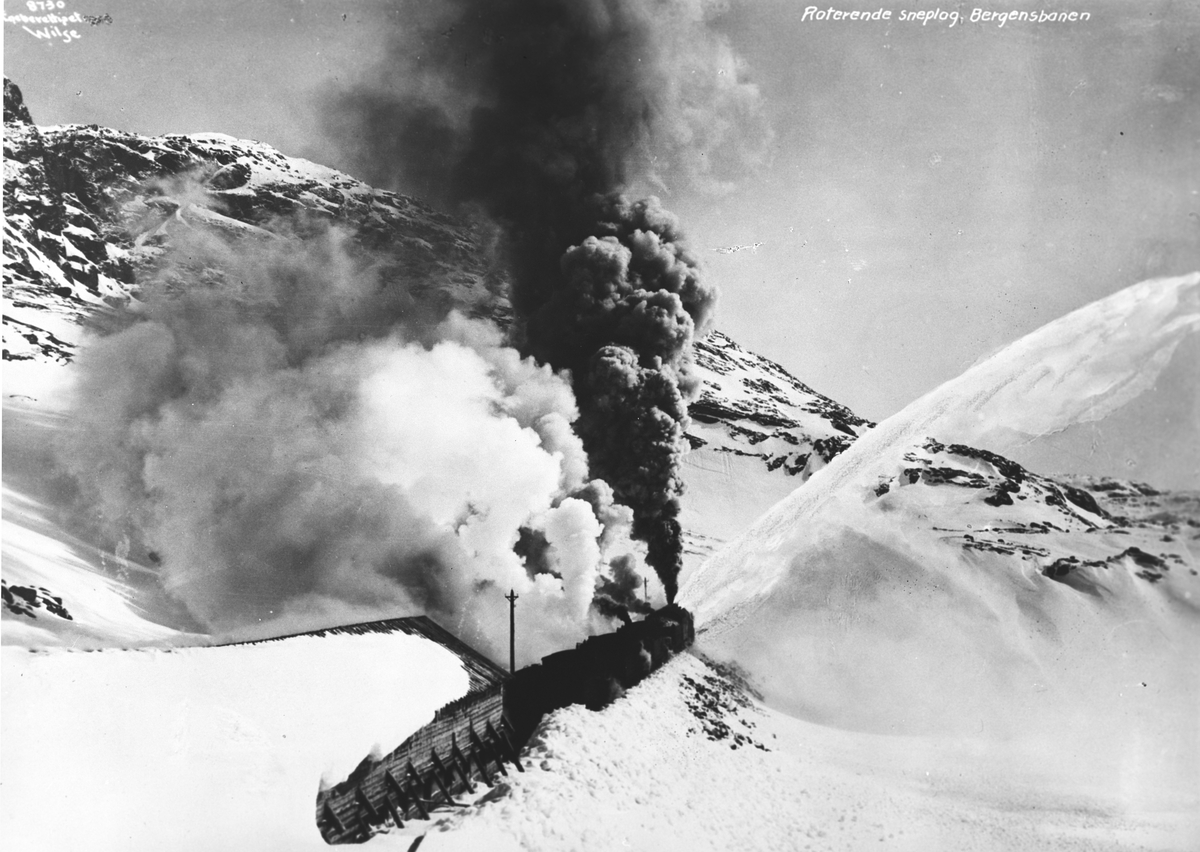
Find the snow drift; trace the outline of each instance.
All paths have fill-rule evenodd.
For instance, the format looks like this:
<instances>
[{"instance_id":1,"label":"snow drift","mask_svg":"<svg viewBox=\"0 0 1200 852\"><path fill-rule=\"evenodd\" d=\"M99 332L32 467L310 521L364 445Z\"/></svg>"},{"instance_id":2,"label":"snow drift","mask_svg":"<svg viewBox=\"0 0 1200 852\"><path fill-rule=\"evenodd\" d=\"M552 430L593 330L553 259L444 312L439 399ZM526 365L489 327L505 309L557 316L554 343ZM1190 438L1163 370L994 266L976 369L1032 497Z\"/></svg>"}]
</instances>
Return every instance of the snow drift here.
<instances>
[{"instance_id":1,"label":"snow drift","mask_svg":"<svg viewBox=\"0 0 1200 852\"><path fill-rule=\"evenodd\" d=\"M59 602L58 608L26 607L27 614L16 615L9 606L3 610L3 643L37 647L64 645L76 648L149 645L154 644L205 644L207 637L181 632L156 622L151 612L134 602L136 597L148 602L150 597L134 593L138 580L155 582L151 572L139 568L117 554L107 552L74 538L55 523L44 505L4 485L3 492L3 532L0 543L5 589L38 590ZM141 578L130 576L140 570Z\"/></svg>"},{"instance_id":2,"label":"snow drift","mask_svg":"<svg viewBox=\"0 0 1200 852\"><path fill-rule=\"evenodd\" d=\"M1144 282L1061 318L997 353L872 429L685 580L680 601L697 613L700 647L745 666L769 701L801 717L847 727L889 732L957 732L1002 740L1031 737L1045 743L1064 769L1099 773L1131 794L1166 788L1199 790L1200 736L1195 708L1200 697L1200 597L1193 540L1163 544L1173 570L1138 573L1144 552L1130 545L1129 530L1096 507L1076 506L1046 480L997 477L1002 456L931 442L928 437L975 443L1045 432L1106 414L1150 384L1181 338L1200 324L1200 275ZM1007 480L1005 496L981 499L989 490L925 488L923 478L937 474L929 459L956 456L960 468L942 475L975 474L980 485ZM1048 556L1060 545L1082 555L1087 565L1069 586L1046 575ZM1005 523L1039 542L1037 548L1003 539ZM993 544L978 548L981 533Z\"/></svg>"},{"instance_id":3,"label":"snow drift","mask_svg":"<svg viewBox=\"0 0 1200 852\"><path fill-rule=\"evenodd\" d=\"M340 780L370 751L387 753L428 720L437 708L467 692L469 676L453 653L424 638L395 633L292 638L255 645L165 650L36 651L6 646L2 653L5 698L2 814L7 848L121 850L166 848L204 852L222 849L288 850L327 849L315 823L315 801L321 779Z\"/></svg>"},{"instance_id":4,"label":"snow drift","mask_svg":"<svg viewBox=\"0 0 1200 852\"><path fill-rule=\"evenodd\" d=\"M810 850L814 852L969 850L988 852L1020 850L1193 850L1200 826L1194 813L1142 815L1125 813L1090 783L1055 788L1045 767L1027 759L1022 776L998 779L997 765L1014 762L964 740L858 734L804 722L765 707L739 687L737 679L691 655L681 655L599 714L574 706L551 714L531 746L525 771L504 781L505 795L444 817L426 833L421 852L644 850L675 852Z\"/></svg>"}]
</instances>

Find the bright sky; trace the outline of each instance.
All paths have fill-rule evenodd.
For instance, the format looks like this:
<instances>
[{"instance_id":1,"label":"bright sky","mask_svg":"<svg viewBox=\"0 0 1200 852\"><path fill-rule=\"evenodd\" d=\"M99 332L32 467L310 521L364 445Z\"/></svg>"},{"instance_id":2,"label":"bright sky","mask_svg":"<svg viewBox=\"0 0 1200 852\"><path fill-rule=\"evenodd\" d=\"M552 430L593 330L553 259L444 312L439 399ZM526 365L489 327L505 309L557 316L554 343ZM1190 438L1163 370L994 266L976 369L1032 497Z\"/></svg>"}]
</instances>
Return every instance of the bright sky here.
<instances>
[{"instance_id":1,"label":"bright sky","mask_svg":"<svg viewBox=\"0 0 1200 852\"><path fill-rule=\"evenodd\" d=\"M718 325L746 346L779 362L809 384L871 418L882 419L1000 346L1074 309L1147 277L1200 270L1200 4L1162 0L1083 0L965 4L962 8L1089 11L1086 23L900 22L900 13L955 8L926 0L845 0L836 9L892 9L892 22L803 20L807 0L734 0L720 23L759 85L776 134L773 162L722 198L667 192L663 201L678 213L724 292ZM353 79L378 56L385 34L404 17L378 0L191 0L64 0L63 13L111 14L112 24L78 27L81 37L69 44L40 40L6 22L4 72L20 85L37 123L95 123L146 133L214 131L263 141L336 167L346 160L322 131L317 94ZM1183 344L1157 387L1105 423L1032 444L1019 459L1047 472L1073 470L1138 478L1169 487L1200 487L1200 340ZM722 255L715 248L758 243L759 248ZM27 13L26 4L5 0L5 15Z\"/></svg>"}]
</instances>

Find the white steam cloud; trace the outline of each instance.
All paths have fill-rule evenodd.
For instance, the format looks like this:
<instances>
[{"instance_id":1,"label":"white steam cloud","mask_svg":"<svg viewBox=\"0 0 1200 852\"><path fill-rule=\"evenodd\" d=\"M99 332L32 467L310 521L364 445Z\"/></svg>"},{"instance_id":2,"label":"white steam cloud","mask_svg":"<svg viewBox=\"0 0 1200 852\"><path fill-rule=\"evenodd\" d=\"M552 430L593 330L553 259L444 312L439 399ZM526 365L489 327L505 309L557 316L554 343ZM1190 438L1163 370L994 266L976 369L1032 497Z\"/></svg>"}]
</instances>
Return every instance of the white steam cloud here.
<instances>
[{"instance_id":1,"label":"white steam cloud","mask_svg":"<svg viewBox=\"0 0 1200 852\"><path fill-rule=\"evenodd\" d=\"M179 234L165 261L142 285L143 310L127 327L91 343L77 359L71 409L81 427L63 435L56 457L75 482L83 516L110 542L124 541L132 559L158 565L163 585L207 629L226 636L266 635L357 620L427 612L484 649L498 651L507 641L507 605L501 596L512 587L521 597L520 657L527 661L587 634L596 582L606 569L603 550L627 515L612 510L610 490L588 486L586 455L571 426L578 414L569 383L503 344L496 326L427 307L407 287L337 229L309 226L305 239L226 240ZM522 529L541 532L551 547L539 574L513 550ZM570 496L586 491L592 502Z\"/></svg>"}]
</instances>

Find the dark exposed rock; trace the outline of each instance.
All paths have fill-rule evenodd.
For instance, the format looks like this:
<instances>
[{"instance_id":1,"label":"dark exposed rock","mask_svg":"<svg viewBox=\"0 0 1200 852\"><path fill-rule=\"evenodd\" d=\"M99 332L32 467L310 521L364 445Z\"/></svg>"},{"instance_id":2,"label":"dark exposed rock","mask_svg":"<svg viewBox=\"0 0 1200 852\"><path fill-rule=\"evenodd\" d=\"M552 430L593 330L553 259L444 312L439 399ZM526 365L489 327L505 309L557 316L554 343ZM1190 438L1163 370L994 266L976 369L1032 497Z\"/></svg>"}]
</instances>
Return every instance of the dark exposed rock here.
<instances>
[{"instance_id":1,"label":"dark exposed rock","mask_svg":"<svg viewBox=\"0 0 1200 852\"><path fill-rule=\"evenodd\" d=\"M234 189L246 185L250 179L251 171L250 167L244 163L235 162L221 167L209 178L208 184L216 190L225 190Z\"/></svg>"},{"instance_id":2,"label":"dark exposed rock","mask_svg":"<svg viewBox=\"0 0 1200 852\"><path fill-rule=\"evenodd\" d=\"M841 436L832 436L818 439L813 442L813 450L818 453L825 462L828 462L841 453L848 449L852 441Z\"/></svg>"},{"instance_id":3,"label":"dark exposed rock","mask_svg":"<svg viewBox=\"0 0 1200 852\"><path fill-rule=\"evenodd\" d=\"M39 586L10 585L4 581L0 581L0 599L9 611L17 615L37 618L34 610L44 608L47 612L67 620L74 620L63 604L62 598Z\"/></svg>"},{"instance_id":4,"label":"dark exposed rock","mask_svg":"<svg viewBox=\"0 0 1200 852\"><path fill-rule=\"evenodd\" d=\"M12 122L27 124L32 124L32 119L29 111L23 101L23 96L18 86L5 77L4 82L4 120L5 124Z\"/></svg>"},{"instance_id":5,"label":"dark exposed rock","mask_svg":"<svg viewBox=\"0 0 1200 852\"><path fill-rule=\"evenodd\" d=\"M1066 498L1080 508L1105 518L1110 518L1110 514L1100 507L1093 496L1085 490L1064 484L1062 487L1063 494Z\"/></svg>"},{"instance_id":6,"label":"dark exposed rock","mask_svg":"<svg viewBox=\"0 0 1200 852\"><path fill-rule=\"evenodd\" d=\"M995 489L989 496L984 498L984 502L993 506L1014 505L1011 495L1020 489L1020 485L1010 480L1005 480L998 484Z\"/></svg>"},{"instance_id":7,"label":"dark exposed rock","mask_svg":"<svg viewBox=\"0 0 1200 852\"><path fill-rule=\"evenodd\" d=\"M701 394L688 408L693 424L689 438L703 436L704 445L692 441L693 447L704 446L710 451L761 459L767 471L802 477L810 473L808 462L814 454L827 463L850 446L862 432L875 425L795 379L782 366L747 351L717 331L695 343L697 373L702 380ZM726 390L736 383L736 389Z\"/></svg>"},{"instance_id":8,"label":"dark exposed rock","mask_svg":"<svg viewBox=\"0 0 1200 852\"><path fill-rule=\"evenodd\" d=\"M1131 546L1119 553L1102 560L1083 561L1072 555L1058 558L1052 563L1043 567L1042 574L1048 578L1060 581L1070 578L1073 573L1084 567L1102 568L1106 569L1128 557L1142 570L1135 572L1135 576L1152 583L1159 582L1170 569L1166 559Z\"/></svg>"},{"instance_id":9,"label":"dark exposed rock","mask_svg":"<svg viewBox=\"0 0 1200 852\"><path fill-rule=\"evenodd\" d=\"M705 659L706 663L714 672L699 679L688 676L683 676L683 695L689 710L699 723L699 729L689 729L688 734L702 733L710 741L729 741L730 748L735 750L744 746L752 746L765 751L771 750L751 736L756 725L750 716L758 711L750 696L762 699L736 670Z\"/></svg>"},{"instance_id":10,"label":"dark exposed rock","mask_svg":"<svg viewBox=\"0 0 1200 852\"><path fill-rule=\"evenodd\" d=\"M344 174L285 156L264 145L213 135L151 137L90 126L64 126L44 130L14 121L6 127L4 204L6 223L4 288L12 310L5 314L5 359L71 360L74 341L60 341L39 327L40 315L48 311L83 326L108 323L106 312L127 305L139 275L157 275L156 266L172 242L172 228L209 229L228 239L307 239L335 220L364 248L375 253L381 286L401 282L433 317L455 307L470 316L486 316L503 326L512 312L471 230L400 195L375 190ZM6 105L18 113L19 91L6 86ZM196 268L185 273L199 280L210 272Z\"/></svg>"},{"instance_id":11,"label":"dark exposed rock","mask_svg":"<svg viewBox=\"0 0 1200 852\"><path fill-rule=\"evenodd\" d=\"M1114 561L1128 557L1132 559L1139 567L1159 569L1165 571L1169 569L1162 557L1150 554L1136 547L1129 547L1116 557L1114 557Z\"/></svg>"}]
</instances>

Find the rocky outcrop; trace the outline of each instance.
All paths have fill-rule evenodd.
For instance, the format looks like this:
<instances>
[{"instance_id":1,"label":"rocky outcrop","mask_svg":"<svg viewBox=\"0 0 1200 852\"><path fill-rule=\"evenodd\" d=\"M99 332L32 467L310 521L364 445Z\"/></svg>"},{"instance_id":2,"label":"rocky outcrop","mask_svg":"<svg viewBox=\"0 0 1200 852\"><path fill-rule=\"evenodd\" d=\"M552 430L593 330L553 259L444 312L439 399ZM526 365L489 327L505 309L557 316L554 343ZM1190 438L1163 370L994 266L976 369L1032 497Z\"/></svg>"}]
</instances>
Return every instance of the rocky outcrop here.
<instances>
[{"instance_id":1,"label":"rocky outcrop","mask_svg":"<svg viewBox=\"0 0 1200 852\"><path fill-rule=\"evenodd\" d=\"M4 81L4 120L5 124L12 122L27 124L32 124L32 118L24 103L22 94L19 88L5 76Z\"/></svg>"},{"instance_id":2,"label":"rocky outcrop","mask_svg":"<svg viewBox=\"0 0 1200 852\"><path fill-rule=\"evenodd\" d=\"M62 597L52 594L47 588L36 586L9 585L6 581L0 581L0 601L7 610L13 614L33 619L37 618L36 610L44 609L48 613L66 620L74 620L64 605Z\"/></svg>"},{"instance_id":3,"label":"rocky outcrop","mask_svg":"<svg viewBox=\"0 0 1200 852\"><path fill-rule=\"evenodd\" d=\"M689 406L692 422L687 435L692 448L758 459L765 470L796 478L798 484L842 452L872 424L838 403L803 384L776 363L748 351L720 332L713 332L696 343L696 372L703 382L699 398Z\"/></svg>"},{"instance_id":4,"label":"rocky outcrop","mask_svg":"<svg viewBox=\"0 0 1200 852\"><path fill-rule=\"evenodd\" d=\"M6 81L4 206L6 211L4 292L10 303L4 318L4 359L70 361L83 329L103 322L106 312L123 310L137 301L139 280L155 275L156 267L180 233L199 230L231 239L303 240L316 229L332 225L341 228L377 259L382 286L397 281L443 312L452 308L506 322L509 310L499 282L490 278L472 230L406 197L374 189L341 172L284 155L269 146L216 134L145 136L94 126L68 126L40 129L31 123L17 87Z\"/></svg>"}]
</instances>

